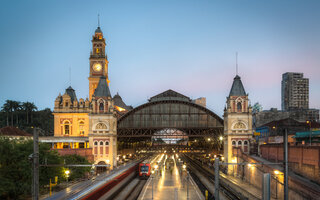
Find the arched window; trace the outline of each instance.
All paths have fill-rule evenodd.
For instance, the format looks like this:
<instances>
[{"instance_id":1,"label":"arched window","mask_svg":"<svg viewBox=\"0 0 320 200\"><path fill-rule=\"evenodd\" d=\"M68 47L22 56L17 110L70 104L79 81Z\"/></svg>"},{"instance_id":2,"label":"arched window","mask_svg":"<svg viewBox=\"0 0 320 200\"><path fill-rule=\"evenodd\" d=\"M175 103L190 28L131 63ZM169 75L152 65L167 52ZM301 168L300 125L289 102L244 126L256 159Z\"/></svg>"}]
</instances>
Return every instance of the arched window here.
<instances>
[{"instance_id":1,"label":"arched window","mask_svg":"<svg viewBox=\"0 0 320 200\"><path fill-rule=\"evenodd\" d=\"M79 133L82 137L83 136L85 132L84 129L84 121L80 121L79 124Z\"/></svg>"},{"instance_id":2,"label":"arched window","mask_svg":"<svg viewBox=\"0 0 320 200\"><path fill-rule=\"evenodd\" d=\"M97 140L96 142L95 140L94 145L97 146L98 144Z\"/></svg>"},{"instance_id":3,"label":"arched window","mask_svg":"<svg viewBox=\"0 0 320 200\"><path fill-rule=\"evenodd\" d=\"M106 140L105 145L108 146L109 144L108 140L107 142Z\"/></svg>"},{"instance_id":4,"label":"arched window","mask_svg":"<svg viewBox=\"0 0 320 200\"><path fill-rule=\"evenodd\" d=\"M70 122L69 121L65 121L64 124L64 135L69 135L70 131Z\"/></svg>"},{"instance_id":5,"label":"arched window","mask_svg":"<svg viewBox=\"0 0 320 200\"><path fill-rule=\"evenodd\" d=\"M104 105L102 101L99 105L99 111L102 112L104 111Z\"/></svg>"},{"instance_id":6,"label":"arched window","mask_svg":"<svg viewBox=\"0 0 320 200\"><path fill-rule=\"evenodd\" d=\"M238 145L242 145L242 141L238 141Z\"/></svg>"},{"instance_id":7,"label":"arched window","mask_svg":"<svg viewBox=\"0 0 320 200\"><path fill-rule=\"evenodd\" d=\"M244 145L248 145L248 141L244 141Z\"/></svg>"},{"instance_id":8,"label":"arched window","mask_svg":"<svg viewBox=\"0 0 320 200\"><path fill-rule=\"evenodd\" d=\"M241 102L238 102L237 105L237 112L241 112L242 110L242 106Z\"/></svg>"},{"instance_id":9,"label":"arched window","mask_svg":"<svg viewBox=\"0 0 320 200\"><path fill-rule=\"evenodd\" d=\"M100 143L100 146L104 145L103 144L102 140Z\"/></svg>"},{"instance_id":10,"label":"arched window","mask_svg":"<svg viewBox=\"0 0 320 200\"><path fill-rule=\"evenodd\" d=\"M232 141L232 146L235 146L236 144L236 142L234 141Z\"/></svg>"}]
</instances>

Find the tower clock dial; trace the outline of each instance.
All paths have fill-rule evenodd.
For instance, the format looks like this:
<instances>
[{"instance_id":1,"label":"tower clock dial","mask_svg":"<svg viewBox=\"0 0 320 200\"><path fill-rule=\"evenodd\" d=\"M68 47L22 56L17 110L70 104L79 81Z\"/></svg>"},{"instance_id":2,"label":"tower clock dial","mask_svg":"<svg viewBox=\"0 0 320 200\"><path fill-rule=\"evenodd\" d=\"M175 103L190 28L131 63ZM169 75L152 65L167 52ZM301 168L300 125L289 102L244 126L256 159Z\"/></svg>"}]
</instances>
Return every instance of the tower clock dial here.
<instances>
[{"instance_id":1,"label":"tower clock dial","mask_svg":"<svg viewBox=\"0 0 320 200\"><path fill-rule=\"evenodd\" d=\"M95 63L93 66L93 70L96 72L100 72L102 69L102 67L100 63Z\"/></svg>"}]
</instances>

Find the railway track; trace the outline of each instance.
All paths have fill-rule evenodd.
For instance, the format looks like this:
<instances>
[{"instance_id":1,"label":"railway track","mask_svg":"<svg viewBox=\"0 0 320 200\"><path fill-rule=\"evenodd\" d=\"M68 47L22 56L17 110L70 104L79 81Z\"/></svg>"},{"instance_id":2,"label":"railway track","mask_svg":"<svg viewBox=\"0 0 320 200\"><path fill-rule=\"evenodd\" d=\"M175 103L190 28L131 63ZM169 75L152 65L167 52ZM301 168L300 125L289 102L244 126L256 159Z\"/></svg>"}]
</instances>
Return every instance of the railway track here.
<instances>
[{"instance_id":1,"label":"railway track","mask_svg":"<svg viewBox=\"0 0 320 200\"><path fill-rule=\"evenodd\" d=\"M116 186L99 198L98 200L135 200L139 197L140 193L144 186L146 182L146 180L140 180L140 179L135 172L133 174L129 176L116 185Z\"/></svg>"},{"instance_id":2,"label":"railway track","mask_svg":"<svg viewBox=\"0 0 320 200\"><path fill-rule=\"evenodd\" d=\"M197 178L202 182L206 182L206 181L202 179L207 179L210 183L214 183L215 176L213 172L210 172L202 166L202 164L198 161L196 161L185 155L183 157L188 164L189 164L189 168L194 176L199 176L199 174L204 175L200 178ZM241 194L237 192L236 192L227 184L226 184L222 181L220 181L220 185L219 189L221 193L222 192L227 199L238 200L244 200L248 199ZM199 185L199 188L203 188L203 186L207 187L208 183L205 184L201 183L203 184ZM208 191L213 195L212 188L207 188Z\"/></svg>"}]
</instances>

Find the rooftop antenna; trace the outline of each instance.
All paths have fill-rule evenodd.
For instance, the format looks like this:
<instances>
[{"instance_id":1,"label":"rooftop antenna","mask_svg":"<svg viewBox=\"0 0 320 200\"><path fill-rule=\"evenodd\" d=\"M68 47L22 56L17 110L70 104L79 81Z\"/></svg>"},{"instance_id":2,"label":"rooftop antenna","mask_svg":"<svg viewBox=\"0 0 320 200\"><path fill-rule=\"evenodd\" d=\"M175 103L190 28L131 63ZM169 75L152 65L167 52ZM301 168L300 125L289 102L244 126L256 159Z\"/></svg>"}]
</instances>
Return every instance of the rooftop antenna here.
<instances>
[{"instance_id":1,"label":"rooftop antenna","mask_svg":"<svg viewBox=\"0 0 320 200\"><path fill-rule=\"evenodd\" d=\"M100 27L100 17L98 13L98 27Z\"/></svg>"},{"instance_id":2,"label":"rooftop antenna","mask_svg":"<svg viewBox=\"0 0 320 200\"><path fill-rule=\"evenodd\" d=\"M236 75L238 75L238 52L236 52Z\"/></svg>"}]
</instances>

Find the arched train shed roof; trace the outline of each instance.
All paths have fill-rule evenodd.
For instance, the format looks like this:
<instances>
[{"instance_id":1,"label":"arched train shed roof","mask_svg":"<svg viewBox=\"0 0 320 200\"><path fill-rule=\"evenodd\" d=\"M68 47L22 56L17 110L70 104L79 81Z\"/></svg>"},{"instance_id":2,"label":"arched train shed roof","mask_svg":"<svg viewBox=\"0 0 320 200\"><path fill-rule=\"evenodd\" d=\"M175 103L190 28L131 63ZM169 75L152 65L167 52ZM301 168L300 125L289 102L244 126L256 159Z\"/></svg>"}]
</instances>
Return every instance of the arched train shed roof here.
<instances>
[{"instance_id":1,"label":"arched train shed roof","mask_svg":"<svg viewBox=\"0 0 320 200\"><path fill-rule=\"evenodd\" d=\"M223 120L213 112L206 108L190 101L174 99L165 99L163 100L151 101L135 108L118 119L118 136L122 136L129 135L139 137L137 136L150 135L158 130L167 129L176 129L184 131L189 135L199 136L204 134L208 135L216 134L218 130L220 135L223 130ZM149 129L149 133L145 133L148 131Z\"/></svg>"}]
</instances>

